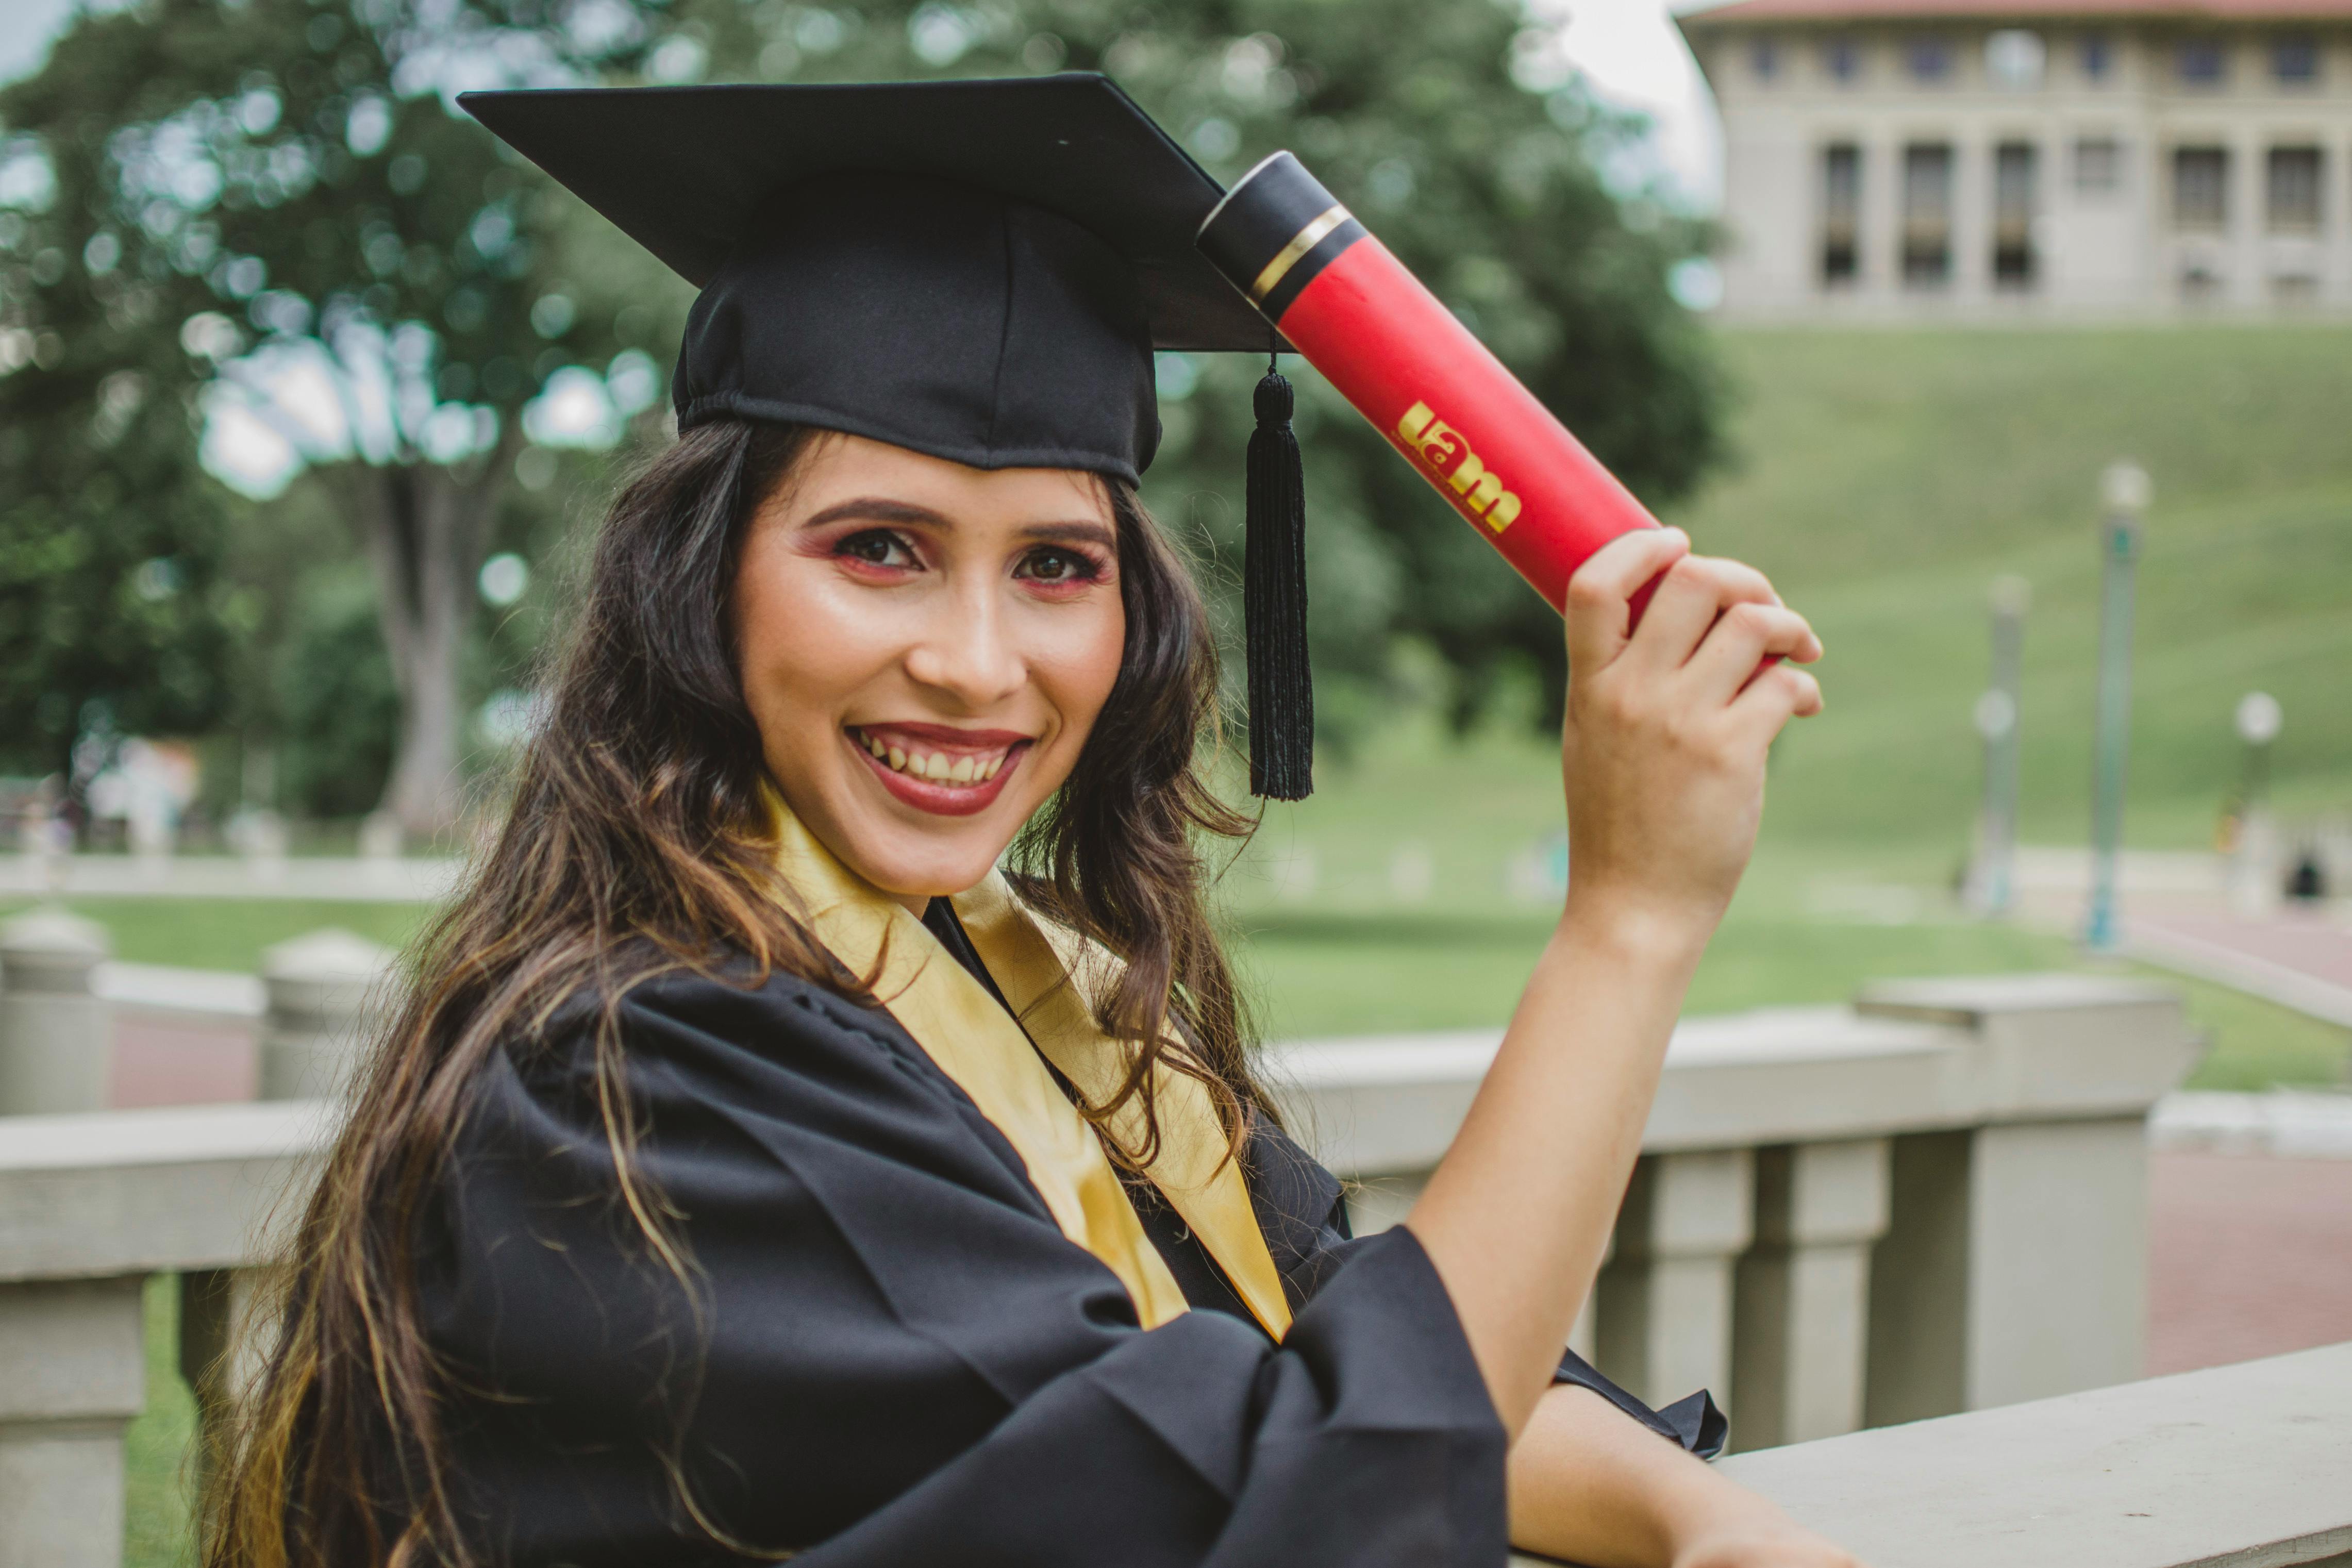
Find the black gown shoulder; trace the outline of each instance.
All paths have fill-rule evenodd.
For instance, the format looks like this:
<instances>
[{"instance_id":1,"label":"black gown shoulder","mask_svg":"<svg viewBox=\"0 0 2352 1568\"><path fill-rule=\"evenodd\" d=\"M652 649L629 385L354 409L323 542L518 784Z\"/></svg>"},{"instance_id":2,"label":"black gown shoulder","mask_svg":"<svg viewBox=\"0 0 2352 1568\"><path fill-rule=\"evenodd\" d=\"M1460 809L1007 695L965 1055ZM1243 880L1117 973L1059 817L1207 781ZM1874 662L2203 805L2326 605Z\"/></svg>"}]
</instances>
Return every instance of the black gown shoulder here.
<instances>
[{"instance_id":1,"label":"black gown shoulder","mask_svg":"<svg viewBox=\"0 0 2352 1568\"><path fill-rule=\"evenodd\" d=\"M1280 1346L1228 1311L1197 1310L1146 1333L1110 1270L1060 1233L1009 1143L887 1014L782 974L754 987L674 975L633 990L615 1016L641 1128L633 1160L685 1252L685 1284L654 1254L621 1197L592 1077L593 1019L583 1016L491 1059L479 1079L419 1243L419 1289L429 1337L447 1369L447 1434L457 1508L482 1555L514 1568L684 1568L795 1551L811 1568L946 1563L1013 1568L1500 1564L1506 1554L1503 1434L1443 1284L1409 1232L1348 1241L1336 1182L1271 1128L1251 1142L1253 1195L1297 1314Z\"/></svg>"}]
</instances>

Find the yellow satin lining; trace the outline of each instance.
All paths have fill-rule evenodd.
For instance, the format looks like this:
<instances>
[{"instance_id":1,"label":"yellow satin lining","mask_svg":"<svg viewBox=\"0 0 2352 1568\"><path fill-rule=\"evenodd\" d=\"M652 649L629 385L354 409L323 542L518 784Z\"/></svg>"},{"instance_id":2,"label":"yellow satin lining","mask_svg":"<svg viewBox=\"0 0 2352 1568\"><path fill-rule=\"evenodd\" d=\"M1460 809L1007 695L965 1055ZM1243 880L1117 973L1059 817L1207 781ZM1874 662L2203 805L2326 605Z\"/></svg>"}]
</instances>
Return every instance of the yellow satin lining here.
<instances>
[{"instance_id":1,"label":"yellow satin lining","mask_svg":"<svg viewBox=\"0 0 2352 1568\"><path fill-rule=\"evenodd\" d=\"M1022 1020L1018 1025L908 910L850 870L772 795L778 869L816 936L854 973L874 976L877 998L1013 1145L1063 1234L1108 1266L1128 1290L1145 1328L1157 1327L1187 1310L1182 1292L1146 1234L1098 1139L1040 1060L1040 1052L1091 1100L1106 1100L1124 1077L1128 1047L1102 1035L1071 978L1073 965L1093 985L1112 973L1117 959L1026 910L998 874L952 900L978 954ZM1161 1148L1145 1173L1210 1252L1263 1326L1279 1340L1290 1324L1281 1284L1206 1089L1193 1079L1162 1068L1155 1081Z\"/></svg>"}]
</instances>

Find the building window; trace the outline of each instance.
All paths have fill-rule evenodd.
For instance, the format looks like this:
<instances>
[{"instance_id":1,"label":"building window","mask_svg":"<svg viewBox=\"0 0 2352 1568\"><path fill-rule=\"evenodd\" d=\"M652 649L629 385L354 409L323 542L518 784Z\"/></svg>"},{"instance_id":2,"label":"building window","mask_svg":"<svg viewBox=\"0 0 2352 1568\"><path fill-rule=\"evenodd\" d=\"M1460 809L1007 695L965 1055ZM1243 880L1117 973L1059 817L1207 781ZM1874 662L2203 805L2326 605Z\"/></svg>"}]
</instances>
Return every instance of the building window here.
<instances>
[{"instance_id":1,"label":"building window","mask_svg":"<svg viewBox=\"0 0 2352 1568\"><path fill-rule=\"evenodd\" d=\"M1859 274L1859 211L1861 189L1861 149L1853 143L1840 143L1822 149L1822 218L1821 256L1822 281L1825 287L1852 285Z\"/></svg>"},{"instance_id":2,"label":"building window","mask_svg":"<svg viewBox=\"0 0 2352 1568\"><path fill-rule=\"evenodd\" d=\"M1749 52L1750 69L1757 80L1769 82L1776 79L1779 72L1780 63L1777 41L1769 37L1759 36L1751 43Z\"/></svg>"},{"instance_id":3,"label":"building window","mask_svg":"<svg viewBox=\"0 0 2352 1568\"><path fill-rule=\"evenodd\" d=\"M1948 40L1939 36L1927 35L1913 37L1906 42L1904 48L1906 68L1910 76L1920 81L1941 81L1950 77L1953 64L1953 52Z\"/></svg>"},{"instance_id":4,"label":"building window","mask_svg":"<svg viewBox=\"0 0 2352 1568\"><path fill-rule=\"evenodd\" d=\"M2316 276L2298 273L2278 275L2272 279L2272 288L2274 302L2289 308L2306 307L2317 302L2320 280Z\"/></svg>"},{"instance_id":5,"label":"building window","mask_svg":"<svg viewBox=\"0 0 2352 1568\"><path fill-rule=\"evenodd\" d=\"M2281 84L2292 86L2310 85L2317 80L2319 72L2319 53L2315 38L2308 34L2282 35L2273 41L2271 61L2273 77Z\"/></svg>"},{"instance_id":6,"label":"building window","mask_svg":"<svg viewBox=\"0 0 2352 1568\"><path fill-rule=\"evenodd\" d=\"M2227 209L2227 151L2218 147L2180 147L2174 152L2173 213L2175 228L2185 230L2218 230L2224 226Z\"/></svg>"},{"instance_id":7,"label":"building window","mask_svg":"<svg viewBox=\"0 0 2352 1568\"><path fill-rule=\"evenodd\" d=\"M2122 184L2122 150L2120 142L2113 137L2084 137L2075 142L2074 151L2074 186L2078 195L2095 196L2111 195L2119 190Z\"/></svg>"},{"instance_id":8,"label":"building window","mask_svg":"<svg viewBox=\"0 0 2352 1568\"><path fill-rule=\"evenodd\" d=\"M1997 86L2012 90L2030 90L2042 85L2046 61L2046 47L2039 33L2015 28L1998 30L1990 35L1984 47L1988 76Z\"/></svg>"},{"instance_id":9,"label":"building window","mask_svg":"<svg viewBox=\"0 0 2352 1568\"><path fill-rule=\"evenodd\" d=\"M1901 272L1906 285L1938 286L1949 279L1953 150L1948 143L1913 143L1905 147L1904 159Z\"/></svg>"},{"instance_id":10,"label":"building window","mask_svg":"<svg viewBox=\"0 0 2352 1568\"><path fill-rule=\"evenodd\" d=\"M2220 273L2206 262L2195 260L2184 266L2179 279L2182 299L2193 306L2217 301L2221 295L2223 280Z\"/></svg>"},{"instance_id":11,"label":"building window","mask_svg":"<svg viewBox=\"0 0 2352 1568\"><path fill-rule=\"evenodd\" d=\"M1996 288L2021 289L2031 289L2036 274L2032 232L2036 203L2037 148L2029 142L2003 142L1996 148L1995 162L1992 272Z\"/></svg>"},{"instance_id":12,"label":"building window","mask_svg":"<svg viewBox=\"0 0 2352 1568\"><path fill-rule=\"evenodd\" d=\"M2320 226L2322 153L2317 146L2273 147L2267 154L2266 212L2268 227L2273 232L2315 233Z\"/></svg>"},{"instance_id":13,"label":"building window","mask_svg":"<svg viewBox=\"0 0 2352 1568\"><path fill-rule=\"evenodd\" d=\"M1861 67L1860 48L1852 38L1840 37L1830 39L1822 46L1822 67L1828 76L1838 82L1852 82L1859 78Z\"/></svg>"},{"instance_id":14,"label":"building window","mask_svg":"<svg viewBox=\"0 0 2352 1568\"><path fill-rule=\"evenodd\" d=\"M2224 80L2226 61L2223 45L2217 37L2195 37L2182 41L2179 46L2176 58L2176 68L2179 79L2184 84L2198 87L2215 87Z\"/></svg>"},{"instance_id":15,"label":"building window","mask_svg":"<svg viewBox=\"0 0 2352 1568\"><path fill-rule=\"evenodd\" d=\"M2105 81L2113 71L2114 60L2111 40L2104 35L2093 34L2084 37L2080 45L2079 60L2082 75L2091 81Z\"/></svg>"}]
</instances>

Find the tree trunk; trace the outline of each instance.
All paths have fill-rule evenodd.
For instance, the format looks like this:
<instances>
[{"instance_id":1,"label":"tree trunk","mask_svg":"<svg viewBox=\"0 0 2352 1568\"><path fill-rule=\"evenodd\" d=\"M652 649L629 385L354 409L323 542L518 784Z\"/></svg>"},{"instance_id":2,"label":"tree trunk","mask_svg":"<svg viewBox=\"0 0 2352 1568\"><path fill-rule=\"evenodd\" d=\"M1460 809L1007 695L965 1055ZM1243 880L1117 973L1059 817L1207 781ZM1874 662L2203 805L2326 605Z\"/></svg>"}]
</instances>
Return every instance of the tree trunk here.
<instances>
[{"instance_id":1,"label":"tree trunk","mask_svg":"<svg viewBox=\"0 0 2352 1568\"><path fill-rule=\"evenodd\" d=\"M457 826L463 803L461 663L476 605L477 581L503 477L513 451L510 438L503 437L484 462L457 470L420 462L368 468L355 472L359 517L377 584L380 618L401 702L400 731L393 766L379 809L395 820L407 838L427 840L446 835Z\"/></svg>"}]
</instances>

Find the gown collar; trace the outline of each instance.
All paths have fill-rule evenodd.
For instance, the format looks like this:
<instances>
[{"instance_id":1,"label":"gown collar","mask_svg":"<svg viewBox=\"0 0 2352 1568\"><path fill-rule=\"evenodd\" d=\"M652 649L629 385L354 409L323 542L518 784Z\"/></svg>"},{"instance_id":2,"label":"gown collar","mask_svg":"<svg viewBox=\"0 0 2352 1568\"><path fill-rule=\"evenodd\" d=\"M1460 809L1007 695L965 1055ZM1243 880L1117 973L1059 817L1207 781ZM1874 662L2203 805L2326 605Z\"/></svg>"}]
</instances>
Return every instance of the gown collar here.
<instances>
[{"instance_id":1,"label":"gown collar","mask_svg":"<svg viewBox=\"0 0 2352 1568\"><path fill-rule=\"evenodd\" d=\"M771 792L778 871L800 914L820 942L852 972L867 979L877 999L1012 1144L1063 1235L1104 1262L1126 1288L1145 1327L1156 1327L1187 1310L1180 1287L1144 1230L1097 1134L1053 1079L1055 1069L1092 1102L1107 1100L1125 1077L1130 1048L1096 1026L1092 1001L1118 972L1116 956L1024 906L999 872L950 902L1003 1002L964 969L915 915L846 867ZM1142 1171L1206 1247L1264 1328L1278 1341L1289 1327L1289 1309L1244 1183L1206 1088L1191 1077L1161 1067L1153 1079L1160 1147ZM1109 1131L1129 1149L1140 1144L1140 1107L1133 1100Z\"/></svg>"}]
</instances>

